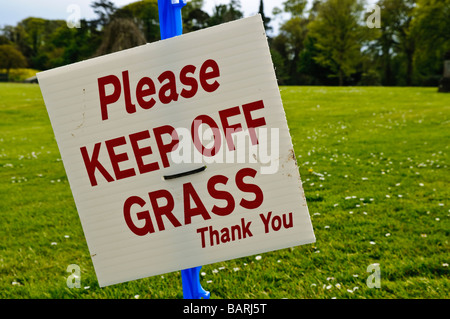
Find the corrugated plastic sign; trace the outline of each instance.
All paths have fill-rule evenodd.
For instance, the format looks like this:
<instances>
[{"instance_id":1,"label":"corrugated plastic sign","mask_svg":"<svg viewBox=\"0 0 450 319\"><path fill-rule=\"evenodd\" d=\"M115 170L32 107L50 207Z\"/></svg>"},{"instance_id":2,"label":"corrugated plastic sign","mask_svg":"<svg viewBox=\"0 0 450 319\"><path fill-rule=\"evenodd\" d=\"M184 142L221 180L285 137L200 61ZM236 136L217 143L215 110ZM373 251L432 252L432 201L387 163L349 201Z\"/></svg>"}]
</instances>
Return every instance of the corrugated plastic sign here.
<instances>
[{"instance_id":1,"label":"corrugated plastic sign","mask_svg":"<svg viewBox=\"0 0 450 319\"><path fill-rule=\"evenodd\" d=\"M100 286L104 286L236 258L314 242L315 240L284 111L262 22L259 15L39 73L38 79L68 178Z\"/></svg>"}]
</instances>

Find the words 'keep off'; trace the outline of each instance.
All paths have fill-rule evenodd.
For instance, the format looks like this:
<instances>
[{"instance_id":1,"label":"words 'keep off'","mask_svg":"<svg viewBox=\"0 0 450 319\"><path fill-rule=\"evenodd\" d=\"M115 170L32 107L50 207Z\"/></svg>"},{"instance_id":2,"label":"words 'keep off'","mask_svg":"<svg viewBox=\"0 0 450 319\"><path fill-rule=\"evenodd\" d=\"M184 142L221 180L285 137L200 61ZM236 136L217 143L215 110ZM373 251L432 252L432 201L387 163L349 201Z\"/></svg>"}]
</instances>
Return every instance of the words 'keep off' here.
<instances>
[{"instance_id":1,"label":"words 'keep off'","mask_svg":"<svg viewBox=\"0 0 450 319\"><path fill-rule=\"evenodd\" d=\"M68 178L100 286L104 286L236 258L314 242L315 238L310 219L261 17L252 17L39 73L38 79ZM257 149L261 147L276 155L277 169L269 174L261 173L264 161ZM175 162L173 154L184 151L187 144L201 161ZM248 155L247 160L213 161L224 150L233 156L244 150ZM275 143L268 143L261 135L264 129L277 130ZM210 139L204 139L204 132L209 132ZM237 143L242 137L247 143Z\"/></svg>"}]
</instances>

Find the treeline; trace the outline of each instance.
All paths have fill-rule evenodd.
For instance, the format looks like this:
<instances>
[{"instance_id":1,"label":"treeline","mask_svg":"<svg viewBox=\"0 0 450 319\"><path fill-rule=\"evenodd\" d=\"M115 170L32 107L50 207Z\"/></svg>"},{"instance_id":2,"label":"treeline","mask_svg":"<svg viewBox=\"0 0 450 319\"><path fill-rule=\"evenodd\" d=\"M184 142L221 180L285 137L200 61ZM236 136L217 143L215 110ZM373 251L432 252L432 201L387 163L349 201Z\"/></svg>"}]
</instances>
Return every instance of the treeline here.
<instances>
[{"instance_id":1,"label":"treeline","mask_svg":"<svg viewBox=\"0 0 450 319\"><path fill-rule=\"evenodd\" d=\"M307 7L307 0L287 0L280 2L281 7L274 9L270 17L264 13L264 1L260 0L258 11L262 14L279 83L285 85L396 85L437 86L442 75L444 58L450 51L450 0L378 0L375 6L369 6L364 0L313 0L311 6ZM49 20L33 17L22 20L15 26L4 26L0 31L0 67L8 71L15 67L27 67L39 70L44 70L72 63L93 57L160 40L157 0L141 0L117 9L110 0L95 0L91 5L96 15L96 19L79 21L79 26L70 28L65 20ZM190 32L241 18L243 14L238 0L232 0L226 5L216 5L211 15L203 11L203 0L190 0L182 11L184 33ZM269 31L276 24L280 25L277 34Z\"/></svg>"}]
</instances>

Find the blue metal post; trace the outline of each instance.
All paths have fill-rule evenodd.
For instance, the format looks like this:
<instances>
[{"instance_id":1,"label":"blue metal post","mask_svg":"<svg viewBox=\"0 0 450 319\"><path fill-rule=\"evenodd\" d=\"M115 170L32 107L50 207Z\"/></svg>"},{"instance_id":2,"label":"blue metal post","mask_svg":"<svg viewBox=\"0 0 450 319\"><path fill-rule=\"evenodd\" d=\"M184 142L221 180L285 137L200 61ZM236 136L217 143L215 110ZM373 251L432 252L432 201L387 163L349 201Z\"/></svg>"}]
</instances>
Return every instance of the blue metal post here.
<instances>
[{"instance_id":1,"label":"blue metal post","mask_svg":"<svg viewBox=\"0 0 450 319\"><path fill-rule=\"evenodd\" d=\"M182 34L182 22L181 11L182 7L186 5L187 0L158 0L159 17L161 40L177 36ZM210 293L203 289L200 284L200 274L201 266L188 269L181 270L182 283L183 287L183 299L209 299Z\"/></svg>"},{"instance_id":2,"label":"blue metal post","mask_svg":"<svg viewBox=\"0 0 450 319\"><path fill-rule=\"evenodd\" d=\"M200 283L200 271L202 267L200 266L192 268L189 269L181 270L183 297L185 299L210 299L210 292L204 290Z\"/></svg>"},{"instance_id":3,"label":"blue metal post","mask_svg":"<svg viewBox=\"0 0 450 319\"><path fill-rule=\"evenodd\" d=\"M182 24L181 11L182 7L186 5L187 0L158 0L159 16L160 28L161 40L177 36L182 34Z\"/></svg>"}]
</instances>

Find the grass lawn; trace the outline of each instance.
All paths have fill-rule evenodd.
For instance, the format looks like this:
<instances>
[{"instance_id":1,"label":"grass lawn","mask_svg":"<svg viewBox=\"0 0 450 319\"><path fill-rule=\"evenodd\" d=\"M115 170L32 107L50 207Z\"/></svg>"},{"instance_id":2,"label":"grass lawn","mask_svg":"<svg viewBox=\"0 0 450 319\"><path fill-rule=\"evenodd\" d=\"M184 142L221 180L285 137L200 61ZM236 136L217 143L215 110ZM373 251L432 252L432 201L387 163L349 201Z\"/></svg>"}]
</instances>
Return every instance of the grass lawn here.
<instances>
[{"instance_id":1,"label":"grass lawn","mask_svg":"<svg viewBox=\"0 0 450 319\"><path fill-rule=\"evenodd\" d=\"M449 184L450 94L437 93L437 88L321 87L282 87L281 91L316 237L317 243L204 266L202 270L202 286L211 292L211 298L449 298L450 294L449 264L450 198ZM182 298L181 275L176 272L107 287L99 288L77 212L38 85L2 83L0 90L0 298ZM67 288L68 275L67 266L77 264L81 270L81 288ZM379 269L379 281L374 280L373 268Z\"/></svg>"}]
</instances>

